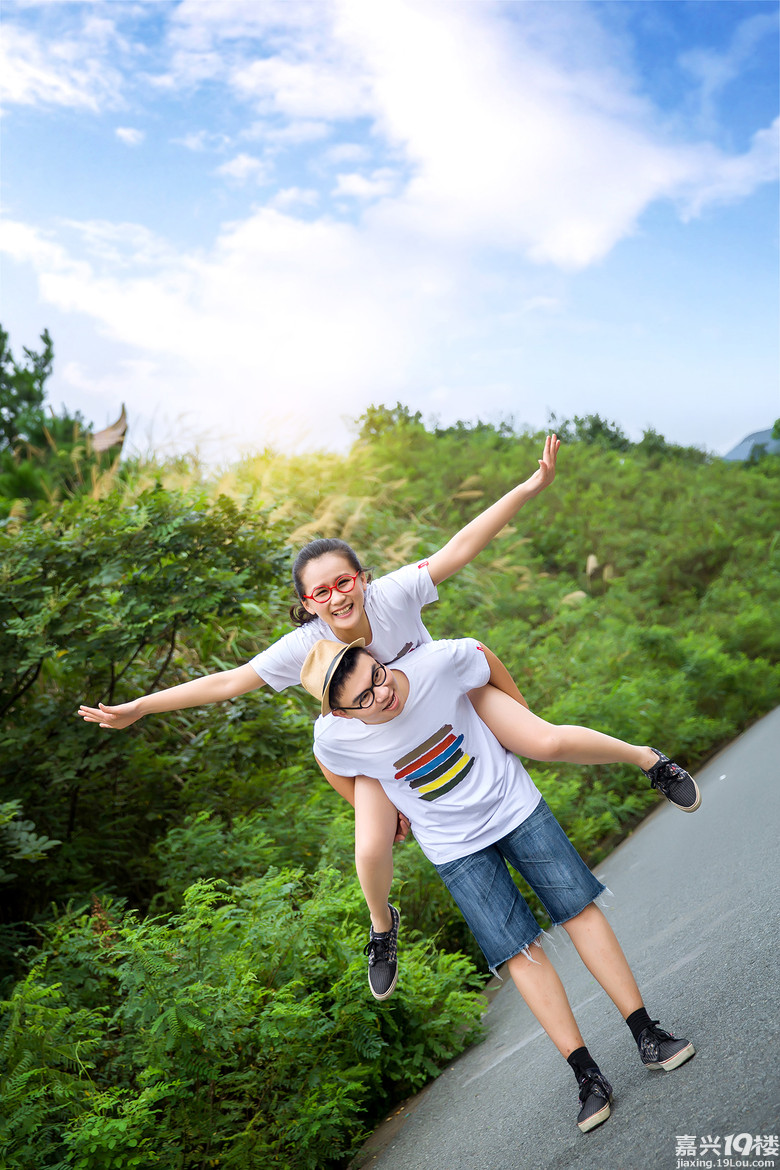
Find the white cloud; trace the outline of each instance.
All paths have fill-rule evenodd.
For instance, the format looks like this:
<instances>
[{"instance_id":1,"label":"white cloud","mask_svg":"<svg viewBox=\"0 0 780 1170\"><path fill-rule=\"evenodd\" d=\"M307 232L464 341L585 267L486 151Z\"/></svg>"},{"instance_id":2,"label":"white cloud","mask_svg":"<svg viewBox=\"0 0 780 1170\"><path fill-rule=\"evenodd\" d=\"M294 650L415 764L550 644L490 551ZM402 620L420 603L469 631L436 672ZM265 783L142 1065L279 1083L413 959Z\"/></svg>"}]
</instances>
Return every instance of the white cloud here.
<instances>
[{"instance_id":1,"label":"white cloud","mask_svg":"<svg viewBox=\"0 0 780 1170\"><path fill-rule=\"evenodd\" d=\"M127 146L134 147L143 143L146 136L144 131L136 128L126 127L117 127L115 130L116 137Z\"/></svg>"},{"instance_id":2,"label":"white cloud","mask_svg":"<svg viewBox=\"0 0 780 1170\"><path fill-rule=\"evenodd\" d=\"M700 169L693 174L689 188L681 193L680 202L684 219L690 219L700 214L704 208L713 203L731 203L745 198L760 185L776 180L780 171L780 117L769 128L759 131L754 135L749 149L742 155L726 156L712 151L702 150Z\"/></svg>"},{"instance_id":3,"label":"white cloud","mask_svg":"<svg viewBox=\"0 0 780 1170\"><path fill-rule=\"evenodd\" d=\"M75 235L82 251L91 261L99 263L103 269L128 270L141 266L145 267L166 265L176 260L176 252L165 240L145 226L134 223L116 223L100 220L86 221L63 221L63 227Z\"/></svg>"},{"instance_id":4,"label":"white cloud","mask_svg":"<svg viewBox=\"0 0 780 1170\"><path fill-rule=\"evenodd\" d=\"M749 16L737 27L731 42L722 53L709 48L695 48L682 53L680 63L699 84L699 122L704 130L713 130L717 124L716 112L718 100L731 83L749 67L759 45L764 40L773 45L776 53L778 22L777 9Z\"/></svg>"},{"instance_id":5,"label":"white cloud","mask_svg":"<svg viewBox=\"0 0 780 1170\"><path fill-rule=\"evenodd\" d=\"M373 175L353 165L368 156L364 142L337 144L311 158L312 167L340 166L334 196L382 202L369 211L374 229L407 238L435 236L450 246L510 250L535 262L575 270L599 261L621 240L634 232L644 211L657 200L673 200L688 213L712 200L744 196L769 170L756 153L741 161L706 143L675 139L650 101L640 96L625 45L606 31L594 4L446 4L435 0L386 0L381 6L357 0L289 4L228 0L217 6L182 0L171 22L171 79L191 83L204 56L211 62L202 75L217 78L264 115L246 134L265 136L268 143L315 141L328 124L367 120L372 128ZM711 65L710 93L727 82L772 17L747 20L726 61ZM410 176L400 193L383 177L391 167Z\"/></svg>"},{"instance_id":6,"label":"white cloud","mask_svg":"<svg viewBox=\"0 0 780 1170\"><path fill-rule=\"evenodd\" d=\"M413 174L402 195L368 211L372 223L408 237L437 237L458 246L512 249L537 262L576 270L598 261L635 229L642 212L654 201L685 196L688 206L703 205L719 191L724 198L728 184L720 179L729 168L728 157L714 149L667 139L651 106L636 96L630 78L608 62L602 34L591 7L566 5L567 37L560 38L560 13L554 5L522 6L519 19L509 20L510 9L481 5L446 6L402 0L376 7L340 0L341 29L370 77L377 127L404 155ZM736 164L744 193L762 180L762 168ZM435 62L436 85L431 85L431 63Z\"/></svg>"},{"instance_id":7,"label":"white cloud","mask_svg":"<svg viewBox=\"0 0 780 1170\"><path fill-rule=\"evenodd\" d=\"M269 202L269 206L279 210L284 211L297 206L308 207L316 206L320 200L319 192L309 188L289 187L278 191Z\"/></svg>"},{"instance_id":8,"label":"white cloud","mask_svg":"<svg viewBox=\"0 0 780 1170\"><path fill-rule=\"evenodd\" d=\"M264 120L255 122L241 132L240 137L249 140L261 140L275 146L294 146L304 143L317 142L330 136L331 127L323 121L301 119L303 120L294 120L282 125L276 125Z\"/></svg>"},{"instance_id":9,"label":"white cloud","mask_svg":"<svg viewBox=\"0 0 780 1170\"><path fill-rule=\"evenodd\" d=\"M300 441L305 431L310 446L344 443L344 417L355 417L364 407L367 385L378 397L401 393L409 368L442 331L442 272L433 258L395 256L377 239L367 239L356 226L321 220L307 223L268 207L225 229L208 252L175 253L159 242L156 264L132 263L135 248L151 246L143 228L125 224L125 267L116 263L117 238L102 224L81 225L93 253L87 262L20 224L8 238L8 248L16 259L35 264L41 298L58 309L91 317L103 333L159 366L160 376L152 386L139 377L123 395L145 414L151 414L167 379L205 426L249 443ZM444 281L444 295L453 298L458 280Z\"/></svg>"},{"instance_id":10,"label":"white cloud","mask_svg":"<svg viewBox=\"0 0 780 1170\"><path fill-rule=\"evenodd\" d=\"M76 38L44 39L5 20L0 31L0 98L7 105L60 106L96 111L121 106L123 84L121 75L116 68L103 59L105 30L100 31L101 44L96 44Z\"/></svg>"},{"instance_id":11,"label":"white cloud","mask_svg":"<svg viewBox=\"0 0 780 1170\"><path fill-rule=\"evenodd\" d=\"M353 142L345 142L336 144L324 151L320 157L321 162L337 165L349 163L355 164L365 161L369 156L370 152L364 144Z\"/></svg>"},{"instance_id":12,"label":"white cloud","mask_svg":"<svg viewBox=\"0 0 780 1170\"><path fill-rule=\"evenodd\" d=\"M66 267L69 262L66 250L58 243L47 237L44 233L29 225L5 217L0 220L0 252L4 253L16 261L29 262L40 272L49 268L60 269Z\"/></svg>"},{"instance_id":13,"label":"white cloud","mask_svg":"<svg viewBox=\"0 0 780 1170\"><path fill-rule=\"evenodd\" d=\"M267 173L265 163L261 160L245 153L241 153L218 167L215 173L235 180L239 183L244 183L251 178L258 182L267 182Z\"/></svg>"},{"instance_id":14,"label":"white cloud","mask_svg":"<svg viewBox=\"0 0 780 1170\"><path fill-rule=\"evenodd\" d=\"M357 173L341 174L337 175L337 183L333 193L336 197L347 196L366 200L379 198L390 194L397 185L397 175L388 168L380 168L368 176Z\"/></svg>"},{"instance_id":15,"label":"white cloud","mask_svg":"<svg viewBox=\"0 0 780 1170\"><path fill-rule=\"evenodd\" d=\"M191 131L181 137L171 139L171 142L195 153L199 153L209 150L217 150L222 149L230 145L230 138L225 134L205 129Z\"/></svg>"},{"instance_id":16,"label":"white cloud","mask_svg":"<svg viewBox=\"0 0 780 1170\"><path fill-rule=\"evenodd\" d=\"M353 119L369 111L366 80L352 69L315 60L307 61L291 60L279 56L259 59L235 69L231 77L231 83L241 95L256 102L259 108L281 113L293 118Z\"/></svg>"}]
</instances>

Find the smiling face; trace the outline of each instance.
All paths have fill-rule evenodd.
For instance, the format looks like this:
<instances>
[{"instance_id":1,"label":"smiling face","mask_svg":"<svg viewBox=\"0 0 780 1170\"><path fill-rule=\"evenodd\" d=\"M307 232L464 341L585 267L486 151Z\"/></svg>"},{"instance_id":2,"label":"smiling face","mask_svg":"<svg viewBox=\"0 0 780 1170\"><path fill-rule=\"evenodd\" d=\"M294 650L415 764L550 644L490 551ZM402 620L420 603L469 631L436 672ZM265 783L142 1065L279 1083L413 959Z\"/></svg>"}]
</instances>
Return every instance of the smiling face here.
<instances>
[{"instance_id":1,"label":"smiling face","mask_svg":"<svg viewBox=\"0 0 780 1170\"><path fill-rule=\"evenodd\" d=\"M304 568L301 574L303 592L307 597L302 598L302 604L308 612L323 619L342 641L350 641L352 632L362 623L365 615L364 600L366 582L365 573L359 573L355 578L355 570L345 555L337 552L330 552L310 561ZM332 588L331 596L323 601L314 600L312 596L319 590Z\"/></svg>"},{"instance_id":2,"label":"smiling face","mask_svg":"<svg viewBox=\"0 0 780 1170\"><path fill-rule=\"evenodd\" d=\"M364 650L355 652L354 667L334 694L332 686L330 697L333 714L340 717L357 718L367 724L385 723L395 718L404 708L407 690L404 685L404 676L381 666L371 654ZM361 708L359 704L372 692L374 699L370 706ZM344 709L337 705L344 704Z\"/></svg>"}]
</instances>

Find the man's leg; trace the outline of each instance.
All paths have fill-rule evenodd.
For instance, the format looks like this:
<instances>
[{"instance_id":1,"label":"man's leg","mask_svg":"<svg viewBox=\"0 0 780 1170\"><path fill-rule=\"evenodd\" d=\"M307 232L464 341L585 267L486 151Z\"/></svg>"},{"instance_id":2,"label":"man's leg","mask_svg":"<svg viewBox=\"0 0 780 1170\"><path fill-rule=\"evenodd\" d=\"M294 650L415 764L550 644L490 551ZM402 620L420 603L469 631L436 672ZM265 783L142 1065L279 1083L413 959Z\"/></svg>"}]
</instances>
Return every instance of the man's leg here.
<instances>
[{"instance_id":1,"label":"man's leg","mask_svg":"<svg viewBox=\"0 0 780 1170\"><path fill-rule=\"evenodd\" d=\"M611 1112L612 1088L586 1047L558 973L541 947L534 945L508 960L507 966L514 982L527 1005L547 1034L569 1064L577 1079L579 1090L579 1109L577 1124L582 1132L587 1132L606 1121Z\"/></svg>"},{"instance_id":2,"label":"man's leg","mask_svg":"<svg viewBox=\"0 0 780 1170\"><path fill-rule=\"evenodd\" d=\"M540 800L536 809L524 822L499 842L501 852L528 882L542 902L553 923L564 925L585 964L619 1009L637 1043L642 1061L646 1066L670 1071L694 1055L695 1049L691 1043L655 1027L658 1022L650 1019L630 967L613 931L594 901L605 888L590 872L544 801Z\"/></svg>"},{"instance_id":3,"label":"man's leg","mask_svg":"<svg viewBox=\"0 0 780 1170\"><path fill-rule=\"evenodd\" d=\"M525 952L520 953L508 960L507 967L518 990L529 1008L541 1026L564 1057L568 1058L571 1053L585 1044L572 1011L565 989L555 968L541 947L534 944Z\"/></svg>"},{"instance_id":4,"label":"man's leg","mask_svg":"<svg viewBox=\"0 0 780 1170\"><path fill-rule=\"evenodd\" d=\"M614 932L600 908L592 902L580 913L562 925L569 935L583 963L613 1001L625 1020L634 1012L644 1006L642 998L629 964Z\"/></svg>"},{"instance_id":5,"label":"man's leg","mask_svg":"<svg viewBox=\"0 0 780 1170\"><path fill-rule=\"evenodd\" d=\"M656 1027L659 1021L650 1019L630 967L615 934L602 912L594 903L562 925L569 935L583 963L613 1001L628 1025L637 1043L642 1061L647 1067L671 1071L695 1055L694 1044Z\"/></svg>"},{"instance_id":6,"label":"man's leg","mask_svg":"<svg viewBox=\"0 0 780 1170\"><path fill-rule=\"evenodd\" d=\"M606 1120L610 1114L611 1088L585 1046L560 978L546 954L535 942L539 937L539 927L510 874L500 847L490 845L476 853L435 866L462 912L491 969L507 961L512 978L531 1011L569 1064L576 1077L579 1088L578 1126L584 1133ZM591 875L588 890L601 888Z\"/></svg>"},{"instance_id":7,"label":"man's leg","mask_svg":"<svg viewBox=\"0 0 780 1170\"><path fill-rule=\"evenodd\" d=\"M398 812L377 780L357 776L355 783L355 860L358 877L369 911L372 923L366 953L368 957L368 983L373 996L379 1000L387 999L395 988L397 977L397 940L400 917L397 910L388 903L393 875L392 849L398 821Z\"/></svg>"}]
</instances>

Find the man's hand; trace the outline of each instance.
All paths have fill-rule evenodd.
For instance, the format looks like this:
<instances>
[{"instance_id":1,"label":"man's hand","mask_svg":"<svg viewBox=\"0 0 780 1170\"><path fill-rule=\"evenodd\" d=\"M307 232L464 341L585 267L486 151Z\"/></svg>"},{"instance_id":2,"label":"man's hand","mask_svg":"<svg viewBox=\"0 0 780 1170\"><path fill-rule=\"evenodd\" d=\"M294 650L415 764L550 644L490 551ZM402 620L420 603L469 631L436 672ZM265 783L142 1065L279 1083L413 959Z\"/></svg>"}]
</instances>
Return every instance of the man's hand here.
<instances>
[{"instance_id":1,"label":"man's hand","mask_svg":"<svg viewBox=\"0 0 780 1170\"><path fill-rule=\"evenodd\" d=\"M402 843L408 835L411 829L410 821L399 811L398 814L398 821L395 838L394 839L394 844Z\"/></svg>"}]
</instances>

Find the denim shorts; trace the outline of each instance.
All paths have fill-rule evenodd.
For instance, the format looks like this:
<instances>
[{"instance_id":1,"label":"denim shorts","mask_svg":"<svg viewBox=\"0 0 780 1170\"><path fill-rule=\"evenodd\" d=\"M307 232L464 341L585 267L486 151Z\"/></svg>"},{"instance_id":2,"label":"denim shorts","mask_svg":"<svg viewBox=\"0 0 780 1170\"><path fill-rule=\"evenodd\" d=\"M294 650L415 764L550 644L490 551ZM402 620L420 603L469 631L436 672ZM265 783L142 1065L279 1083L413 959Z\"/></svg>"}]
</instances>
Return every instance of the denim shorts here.
<instances>
[{"instance_id":1,"label":"denim shorts","mask_svg":"<svg viewBox=\"0 0 780 1170\"><path fill-rule=\"evenodd\" d=\"M435 866L458 906L492 970L530 945L542 932L507 868L507 862L513 866L538 896L555 926L574 917L607 889L587 868L543 798L529 817L503 838L478 852Z\"/></svg>"}]
</instances>

